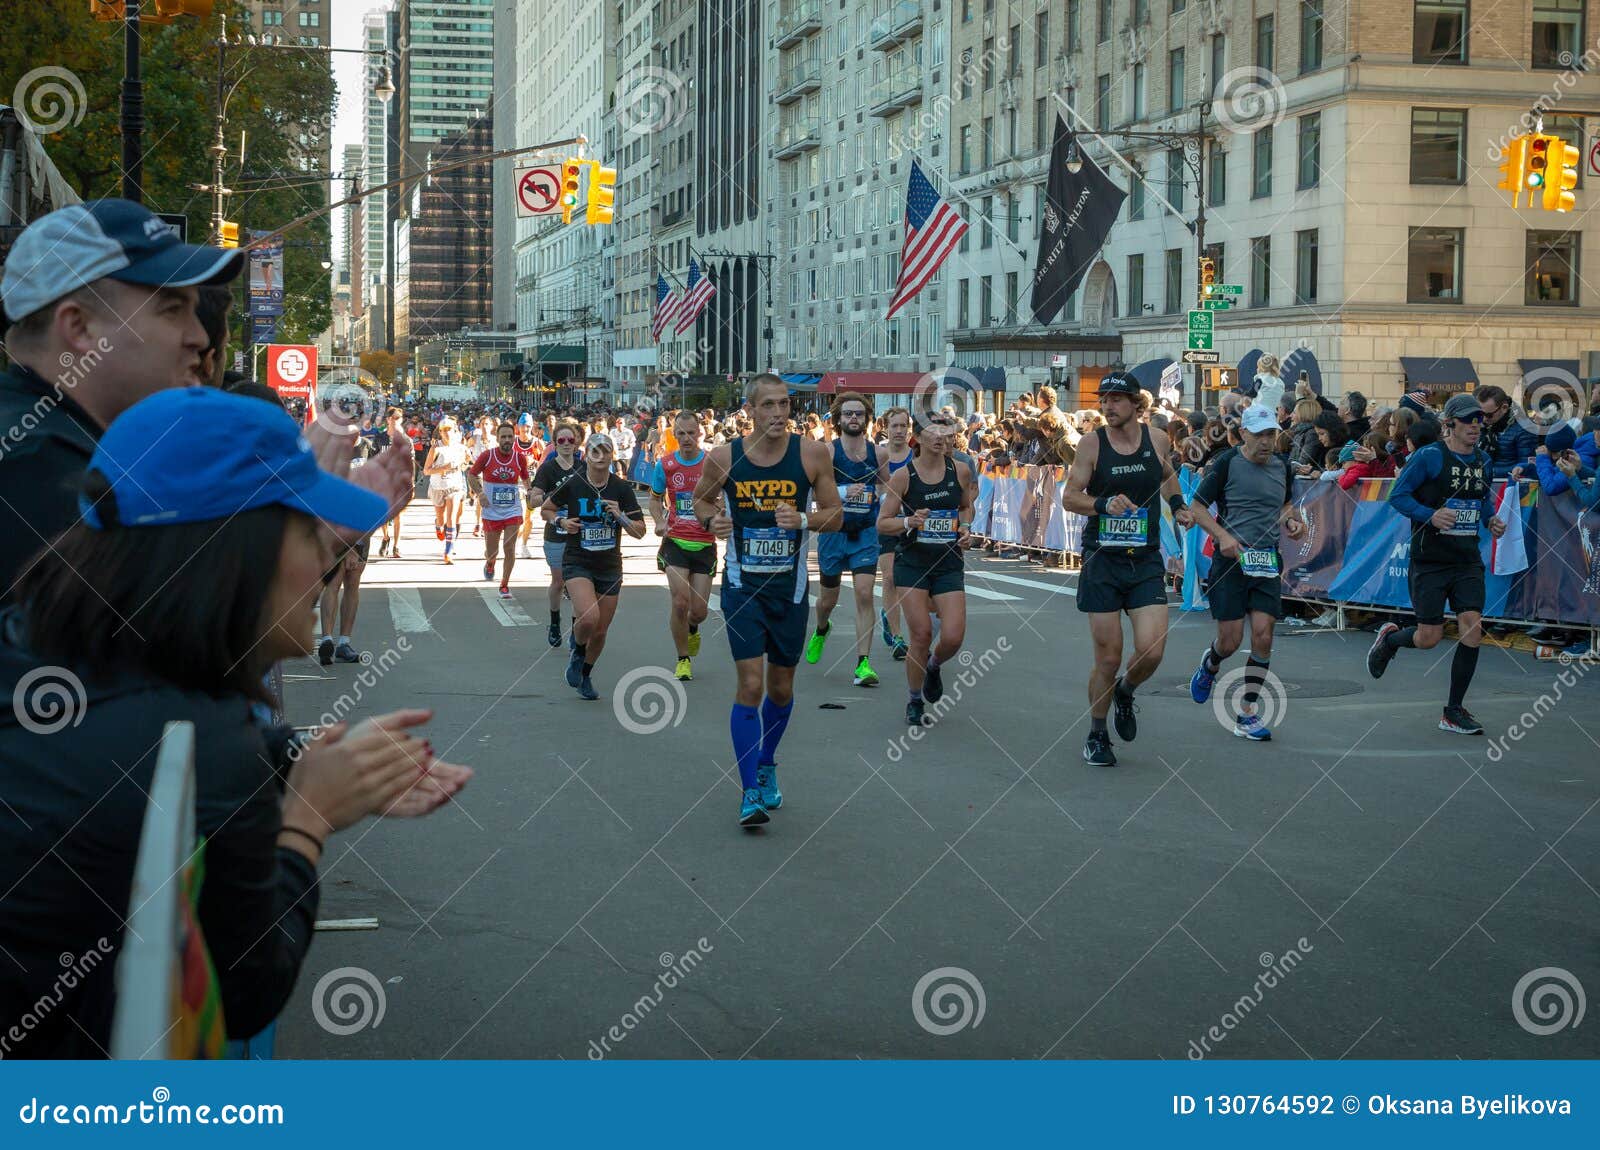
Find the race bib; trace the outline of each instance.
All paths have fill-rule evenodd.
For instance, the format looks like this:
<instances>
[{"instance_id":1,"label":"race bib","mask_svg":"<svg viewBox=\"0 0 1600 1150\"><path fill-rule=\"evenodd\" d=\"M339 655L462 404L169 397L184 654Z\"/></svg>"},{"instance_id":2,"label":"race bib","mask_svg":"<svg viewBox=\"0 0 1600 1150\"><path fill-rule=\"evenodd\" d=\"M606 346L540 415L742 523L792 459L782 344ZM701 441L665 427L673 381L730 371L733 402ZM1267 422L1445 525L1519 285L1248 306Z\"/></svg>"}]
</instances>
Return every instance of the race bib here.
<instances>
[{"instance_id":1,"label":"race bib","mask_svg":"<svg viewBox=\"0 0 1600 1150\"><path fill-rule=\"evenodd\" d=\"M928 511L924 527L918 529L918 542L930 544L953 544L957 541L956 521L957 513L953 511Z\"/></svg>"},{"instance_id":2,"label":"race bib","mask_svg":"<svg viewBox=\"0 0 1600 1150\"><path fill-rule=\"evenodd\" d=\"M1144 546L1148 539L1148 513L1146 508L1140 508L1133 512L1120 515L1103 514L1098 516L1097 525L1098 540L1101 545L1114 546Z\"/></svg>"},{"instance_id":3,"label":"race bib","mask_svg":"<svg viewBox=\"0 0 1600 1150\"><path fill-rule=\"evenodd\" d=\"M852 498L847 494L843 503L843 509L846 514L868 514L872 511L875 491L874 484L861 484L862 491L859 497ZM851 488L846 487L847 493Z\"/></svg>"},{"instance_id":4,"label":"race bib","mask_svg":"<svg viewBox=\"0 0 1600 1150\"><path fill-rule=\"evenodd\" d=\"M674 493L674 516L680 519L695 519L693 491Z\"/></svg>"},{"instance_id":5,"label":"race bib","mask_svg":"<svg viewBox=\"0 0 1600 1150\"><path fill-rule=\"evenodd\" d=\"M588 551L604 551L614 549L617 540L616 527L611 524L586 524L582 527L581 540L581 548Z\"/></svg>"},{"instance_id":6,"label":"race bib","mask_svg":"<svg viewBox=\"0 0 1600 1150\"><path fill-rule=\"evenodd\" d=\"M753 574L778 574L792 570L795 566L797 531L772 526L771 528L745 528L742 532L742 568Z\"/></svg>"},{"instance_id":7,"label":"race bib","mask_svg":"<svg viewBox=\"0 0 1600 1150\"><path fill-rule=\"evenodd\" d=\"M517 485L492 483L485 483L484 489L490 511L497 513L496 518L509 517L520 510L520 492Z\"/></svg>"},{"instance_id":8,"label":"race bib","mask_svg":"<svg viewBox=\"0 0 1600 1150\"><path fill-rule=\"evenodd\" d=\"M1280 557L1275 548L1243 549L1239 556L1239 566L1245 575L1255 578L1277 578L1280 570Z\"/></svg>"},{"instance_id":9,"label":"race bib","mask_svg":"<svg viewBox=\"0 0 1600 1150\"><path fill-rule=\"evenodd\" d=\"M1480 504L1476 501L1452 498L1446 500L1445 506L1456 513L1455 523L1451 528L1445 529L1440 533L1448 536L1461 537L1476 537L1480 523Z\"/></svg>"}]
</instances>

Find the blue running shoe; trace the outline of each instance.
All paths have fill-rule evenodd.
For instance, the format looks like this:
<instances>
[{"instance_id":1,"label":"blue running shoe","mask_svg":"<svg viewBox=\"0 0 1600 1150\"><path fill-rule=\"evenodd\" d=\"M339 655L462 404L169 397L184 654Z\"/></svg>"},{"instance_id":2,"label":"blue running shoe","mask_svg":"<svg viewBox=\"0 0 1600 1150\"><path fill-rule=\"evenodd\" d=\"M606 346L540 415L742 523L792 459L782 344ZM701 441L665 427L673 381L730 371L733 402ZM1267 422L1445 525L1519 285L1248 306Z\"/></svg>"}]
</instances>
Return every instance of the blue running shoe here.
<instances>
[{"instance_id":1,"label":"blue running shoe","mask_svg":"<svg viewBox=\"0 0 1600 1150\"><path fill-rule=\"evenodd\" d=\"M567 644L569 649L575 650L576 646L575 635L575 626L569 630Z\"/></svg>"},{"instance_id":2,"label":"blue running shoe","mask_svg":"<svg viewBox=\"0 0 1600 1150\"><path fill-rule=\"evenodd\" d=\"M886 646L891 647L895 645L895 635L890 627L886 611L880 609L880 621L882 637Z\"/></svg>"},{"instance_id":3,"label":"blue running shoe","mask_svg":"<svg viewBox=\"0 0 1600 1150\"><path fill-rule=\"evenodd\" d=\"M784 800L776 780L776 769L775 764L758 765L757 782L762 804L769 811L780 809Z\"/></svg>"},{"instance_id":4,"label":"blue running shoe","mask_svg":"<svg viewBox=\"0 0 1600 1150\"><path fill-rule=\"evenodd\" d=\"M581 657L575 649L572 650L566 670L566 680L568 685L576 689L580 688L583 678Z\"/></svg>"},{"instance_id":5,"label":"blue running shoe","mask_svg":"<svg viewBox=\"0 0 1600 1150\"><path fill-rule=\"evenodd\" d=\"M742 793L742 802L739 820L740 825L747 828L761 825L770 821L770 817L762 801L762 792L756 788L747 788Z\"/></svg>"},{"instance_id":6,"label":"blue running shoe","mask_svg":"<svg viewBox=\"0 0 1600 1150\"><path fill-rule=\"evenodd\" d=\"M589 676L584 675L581 679L578 689L580 695L583 699L592 701L600 697L598 693L593 687Z\"/></svg>"},{"instance_id":7,"label":"blue running shoe","mask_svg":"<svg viewBox=\"0 0 1600 1150\"><path fill-rule=\"evenodd\" d=\"M1203 656L1201 663L1192 678L1190 684L1191 697L1196 704L1204 704L1209 700L1215 680L1215 674L1206 669L1206 661Z\"/></svg>"},{"instance_id":8,"label":"blue running shoe","mask_svg":"<svg viewBox=\"0 0 1600 1150\"><path fill-rule=\"evenodd\" d=\"M1238 737L1242 737L1255 741L1270 741L1272 737L1271 730L1264 726L1258 716L1250 715L1237 715L1233 733Z\"/></svg>"}]
</instances>

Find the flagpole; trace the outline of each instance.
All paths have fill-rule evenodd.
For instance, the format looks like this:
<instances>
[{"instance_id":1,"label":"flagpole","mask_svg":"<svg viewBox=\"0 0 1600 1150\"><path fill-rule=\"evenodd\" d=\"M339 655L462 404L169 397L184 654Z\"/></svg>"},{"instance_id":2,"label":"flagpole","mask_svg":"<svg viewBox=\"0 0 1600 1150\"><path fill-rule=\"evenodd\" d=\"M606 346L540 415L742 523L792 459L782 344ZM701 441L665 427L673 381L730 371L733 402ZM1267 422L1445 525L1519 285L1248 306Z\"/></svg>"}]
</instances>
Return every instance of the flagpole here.
<instances>
[{"instance_id":1,"label":"flagpole","mask_svg":"<svg viewBox=\"0 0 1600 1150\"><path fill-rule=\"evenodd\" d=\"M1189 223L1183 216L1156 188L1143 174L1102 136L1066 101L1057 93L1053 97L1067 113L1082 126L1082 130L1106 148L1128 171L1131 177L1143 183L1158 202L1182 222L1187 229L1193 230Z\"/></svg>"},{"instance_id":2,"label":"flagpole","mask_svg":"<svg viewBox=\"0 0 1600 1150\"><path fill-rule=\"evenodd\" d=\"M997 229L991 220L981 214L981 208L965 195L955 188L953 181L946 175L945 180L946 187L944 194L951 195L973 209L973 213L988 226L994 236L1013 248L1022 258L1027 259L1029 254L1022 246ZM910 155L920 163L923 158L917 153L911 151ZM925 174L930 166L924 163L923 167Z\"/></svg>"}]
</instances>

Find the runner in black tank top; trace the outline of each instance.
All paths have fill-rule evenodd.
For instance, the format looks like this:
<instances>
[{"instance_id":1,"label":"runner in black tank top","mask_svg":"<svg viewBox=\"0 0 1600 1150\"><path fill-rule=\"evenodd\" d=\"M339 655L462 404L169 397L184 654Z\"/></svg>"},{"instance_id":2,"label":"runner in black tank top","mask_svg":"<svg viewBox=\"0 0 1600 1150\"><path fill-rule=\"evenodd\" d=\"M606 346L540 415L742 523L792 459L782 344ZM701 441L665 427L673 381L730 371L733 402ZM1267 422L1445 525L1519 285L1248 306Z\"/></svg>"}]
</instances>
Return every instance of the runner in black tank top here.
<instances>
[{"instance_id":1,"label":"runner in black tank top","mask_svg":"<svg viewBox=\"0 0 1600 1150\"><path fill-rule=\"evenodd\" d=\"M1165 571L1160 551L1160 500L1165 497L1179 525L1186 528L1192 521L1171 465L1167 435L1144 425L1140 418L1149 401L1132 376L1118 372L1102 379L1098 398L1107 425L1082 441L1068 475L1062 499L1064 509L1088 517L1083 539L1083 564L1077 588L1078 608L1089 615L1095 662L1089 680L1091 727L1083 751L1085 762L1100 766L1116 765L1105 720L1114 703L1117 736L1130 743L1137 735L1133 688L1153 675L1164 653L1167 628ZM1132 623L1134 649L1124 669L1121 612L1127 612Z\"/></svg>"},{"instance_id":2,"label":"runner in black tank top","mask_svg":"<svg viewBox=\"0 0 1600 1150\"><path fill-rule=\"evenodd\" d=\"M747 387L746 406L755 426L751 434L709 452L694 494L694 515L726 544L721 608L739 680L729 728L742 790L740 824L748 828L766 823L783 801L776 781L775 752L792 713L794 672L802 654L809 617L804 545L807 532L838 531L843 514L828 445L788 433L789 401L787 386L775 374L754 376ZM815 501L816 510L805 513L808 496Z\"/></svg>"},{"instance_id":3,"label":"runner in black tank top","mask_svg":"<svg viewBox=\"0 0 1600 1150\"><path fill-rule=\"evenodd\" d=\"M882 590L882 605L879 614L882 637L896 661L905 661L910 647L901 629L901 616L898 593L893 580L894 550L886 546L881 553L879 565L879 579ZM886 438L880 446L880 457L885 460L888 477L910 465L911 456L909 445L911 417L907 408L893 408L883 414L880 423Z\"/></svg>"},{"instance_id":4,"label":"runner in black tank top","mask_svg":"<svg viewBox=\"0 0 1600 1150\"><path fill-rule=\"evenodd\" d=\"M937 704L943 696L941 666L957 654L963 642L966 620L963 548L967 542L973 514L971 469L949 457L955 444L956 426L952 416L933 415L916 431L917 454L909 465L891 476L878 525L880 533L901 536L894 562L894 578L911 641L906 666L909 693L907 720L911 726L924 726L924 700ZM941 629L935 645L932 613L937 610Z\"/></svg>"}]
</instances>

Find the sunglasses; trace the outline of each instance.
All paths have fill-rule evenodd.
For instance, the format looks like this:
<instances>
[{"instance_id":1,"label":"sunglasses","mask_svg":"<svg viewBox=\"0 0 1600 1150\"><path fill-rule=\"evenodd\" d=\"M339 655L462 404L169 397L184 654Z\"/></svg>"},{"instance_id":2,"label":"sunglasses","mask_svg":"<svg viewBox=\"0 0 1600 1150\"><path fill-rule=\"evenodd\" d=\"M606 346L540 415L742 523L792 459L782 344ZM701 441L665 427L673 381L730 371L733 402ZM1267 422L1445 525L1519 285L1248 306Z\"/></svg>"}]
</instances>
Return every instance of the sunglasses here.
<instances>
[{"instance_id":1,"label":"sunglasses","mask_svg":"<svg viewBox=\"0 0 1600 1150\"><path fill-rule=\"evenodd\" d=\"M554 441L558 445L571 445L576 443L575 439L571 437L559 437Z\"/></svg>"}]
</instances>

